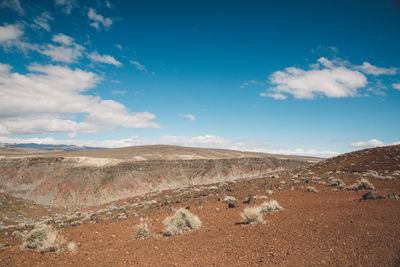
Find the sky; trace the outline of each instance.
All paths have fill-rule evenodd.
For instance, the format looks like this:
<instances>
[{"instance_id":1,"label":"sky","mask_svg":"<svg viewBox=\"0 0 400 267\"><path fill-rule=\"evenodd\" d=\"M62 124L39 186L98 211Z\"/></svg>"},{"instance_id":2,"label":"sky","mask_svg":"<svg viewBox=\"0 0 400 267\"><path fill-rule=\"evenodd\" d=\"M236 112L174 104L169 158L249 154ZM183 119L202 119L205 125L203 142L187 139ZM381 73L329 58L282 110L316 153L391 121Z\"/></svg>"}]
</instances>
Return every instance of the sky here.
<instances>
[{"instance_id":1,"label":"sky","mask_svg":"<svg viewBox=\"0 0 400 267\"><path fill-rule=\"evenodd\" d=\"M228 1L222 0L182 1L143 0L139 1L19 0L0 0L0 143L27 143L76 145L111 148L138 145L166 144L199 147L210 147L283 154L328 157L359 149L400 143L400 1L391 0L301 1Z\"/></svg>"}]
</instances>

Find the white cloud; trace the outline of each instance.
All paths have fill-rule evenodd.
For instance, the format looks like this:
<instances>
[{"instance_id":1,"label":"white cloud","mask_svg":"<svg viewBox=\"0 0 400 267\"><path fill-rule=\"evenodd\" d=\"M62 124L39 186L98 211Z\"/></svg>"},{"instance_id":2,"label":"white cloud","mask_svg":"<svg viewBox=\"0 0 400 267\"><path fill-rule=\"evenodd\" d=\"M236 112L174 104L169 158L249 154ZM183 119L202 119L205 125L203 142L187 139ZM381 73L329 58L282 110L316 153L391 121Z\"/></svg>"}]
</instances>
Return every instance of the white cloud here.
<instances>
[{"instance_id":1,"label":"white cloud","mask_svg":"<svg viewBox=\"0 0 400 267\"><path fill-rule=\"evenodd\" d=\"M118 61L113 57L109 55L101 55L96 51L93 52L88 55L88 56L90 59L97 62L109 64L117 66L117 67L122 66L122 63Z\"/></svg>"},{"instance_id":2,"label":"white cloud","mask_svg":"<svg viewBox=\"0 0 400 267\"><path fill-rule=\"evenodd\" d=\"M77 7L78 6L75 0L55 0L55 6L58 7L62 7L62 11L66 14L70 14L73 8Z\"/></svg>"},{"instance_id":3,"label":"white cloud","mask_svg":"<svg viewBox=\"0 0 400 267\"><path fill-rule=\"evenodd\" d=\"M63 45L69 46L74 44L73 40L74 39L70 37L61 33L54 35L52 39L53 42L59 43Z\"/></svg>"},{"instance_id":4,"label":"white cloud","mask_svg":"<svg viewBox=\"0 0 400 267\"><path fill-rule=\"evenodd\" d=\"M27 42L25 42L22 38L24 34L23 27L23 26L19 24L13 25L7 25L5 24L4 26L0 26L0 44L7 53L10 48L16 48L24 52L26 52L30 50L39 51L39 46L35 44L31 44Z\"/></svg>"},{"instance_id":5,"label":"white cloud","mask_svg":"<svg viewBox=\"0 0 400 267\"><path fill-rule=\"evenodd\" d=\"M365 87L367 84L367 79L363 74L358 71L347 68L344 66L338 65L331 61L325 58L321 58L317 61L322 64L322 68L306 70L294 67L287 68L283 71L275 71L270 77L270 81L274 86L269 88L267 92L262 96L269 96L278 99L284 99L288 93L299 99L312 99L319 95L324 96L337 98L342 97L353 97L358 95L358 89Z\"/></svg>"},{"instance_id":6,"label":"white cloud","mask_svg":"<svg viewBox=\"0 0 400 267\"><path fill-rule=\"evenodd\" d=\"M130 63L134 65L136 68L137 69L141 71L147 71L147 68L143 65L137 61L133 60L130 60Z\"/></svg>"},{"instance_id":7,"label":"white cloud","mask_svg":"<svg viewBox=\"0 0 400 267\"><path fill-rule=\"evenodd\" d=\"M363 64L359 66L355 66L355 68L367 74L378 75L395 75L399 69L394 67L386 68L377 67L367 62L363 62Z\"/></svg>"},{"instance_id":8,"label":"white cloud","mask_svg":"<svg viewBox=\"0 0 400 267\"><path fill-rule=\"evenodd\" d=\"M383 146L394 145L400 144L400 141L396 142L389 143L385 143L377 139L373 139L366 141L362 141L354 143L349 144L349 147L356 148L370 148Z\"/></svg>"},{"instance_id":9,"label":"white cloud","mask_svg":"<svg viewBox=\"0 0 400 267\"><path fill-rule=\"evenodd\" d=\"M197 119L196 118L194 115L190 114L179 114L179 116L187 118L193 121Z\"/></svg>"},{"instance_id":10,"label":"white cloud","mask_svg":"<svg viewBox=\"0 0 400 267\"><path fill-rule=\"evenodd\" d=\"M12 42L16 40L23 35L23 31L16 25L3 25L5 26L0 26L0 44L4 44Z\"/></svg>"},{"instance_id":11,"label":"white cloud","mask_svg":"<svg viewBox=\"0 0 400 267\"><path fill-rule=\"evenodd\" d=\"M122 45L118 44L114 44L116 45L114 46L120 50L124 50L123 49Z\"/></svg>"},{"instance_id":12,"label":"white cloud","mask_svg":"<svg viewBox=\"0 0 400 267\"><path fill-rule=\"evenodd\" d=\"M82 54L85 49L84 47L80 45L75 43L71 37L65 35L60 33L53 36L52 41L59 44L59 45L48 44L48 45L41 49L40 53L50 57L54 61L58 62L71 63L75 62L82 57Z\"/></svg>"},{"instance_id":13,"label":"white cloud","mask_svg":"<svg viewBox=\"0 0 400 267\"><path fill-rule=\"evenodd\" d=\"M46 48L40 52L43 54L49 56L52 60L52 61L68 63L72 63L77 61L78 59L82 57L82 51L85 49L81 46L77 47L57 46L51 45L53 44L48 44Z\"/></svg>"},{"instance_id":14,"label":"white cloud","mask_svg":"<svg viewBox=\"0 0 400 267\"><path fill-rule=\"evenodd\" d=\"M112 19L103 17L102 15L98 14L96 10L92 8L89 8L88 14L90 25L99 30L101 29L101 26L103 26L107 29L110 28L113 23Z\"/></svg>"},{"instance_id":15,"label":"white cloud","mask_svg":"<svg viewBox=\"0 0 400 267\"><path fill-rule=\"evenodd\" d=\"M51 29L49 23L50 20L54 20L54 19L51 15L46 12L43 12L40 16L34 19L34 22L33 27L38 28L42 28L47 31L50 32Z\"/></svg>"},{"instance_id":16,"label":"white cloud","mask_svg":"<svg viewBox=\"0 0 400 267\"><path fill-rule=\"evenodd\" d=\"M126 93L126 91L122 90L113 90L112 93L114 95L120 95L124 96Z\"/></svg>"},{"instance_id":17,"label":"white cloud","mask_svg":"<svg viewBox=\"0 0 400 267\"><path fill-rule=\"evenodd\" d=\"M251 85L255 85L264 86L264 83L256 80L251 80L248 82L246 82L241 85L240 88L245 88Z\"/></svg>"},{"instance_id":18,"label":"white cloud","mask_svg":"<svg viewBox=\"0 0 400 267\"><path fill-rule=\"evenodd\" d=\"M242 151L258 152L274 154L289 155L296 155L322 157L330 157L338 155L338 153L334 151L320 151L313 149L306 150L301 148L293 149L268 149L261 144L253 140L231 141L233 140L222 137L206 134L206 135L190 137L188 136L163 136L159 138L152 139L148 139L137 136L132 136L128 138L109 140L59 140L47 137L41 138L20 138L0 137L0 143L7 143L11 144L20 143L26 143L49 144L57 145L58 144L97 147L113 148L122 147L142 145L153 145L157 144L174 145L196 147L230 149Z\"/></svg>"},{"instance_id":19,"label":"white cloud","mask_svg":"<svg viewBox=\"0 0 400 267\"><path fill-rule=\"evenodd\" d=\"M270 93L262 92L261 91L260 96L265 97L271 97L277 100L285 100L287 97L284 95L280 93Z\"/></svg>"},{"instance_id":20,"label":"white cloud","mask_svg":"<svg viewBox=\"0 0 400 267\"><path fill-rule=\"evenodd\" d=\"M80 132L88 133L114 129L115 127L140 128L160 128L154 121L155 115L148 112L137 113L129 111L127 107L120 103L113 100L104 100L99 97L85 93L98 84L100 79L96 74L78 69L71 69L67 67L50 65L45 66L39 65L28 66L29 74L21 74L11 71L11 66L4 64L0 64L0 134L5 135L56 132L69 132L73 133ZM76 122L71 119L71 115L82 115L84 121Z\"/></svg>"},{"instance_id":21,"label":"white cloud","mask_svg":"<svg viewBox=\"0 0 400 267\"><path fill-rule=\"evenodd\" d=\"M392 85L394 89L400 90L400 83L393 83Z\"/></svg>"},{"instance_id":22,"label":"white cloud","mask_svg":"<svg viewBox=\"0 0 400 267\"><path fill-rule=\"evenodd\" d=\"M318 59L317 62L318 62L324 66L324 67L328 68L332 68L334 67L333 62L324 57L322 57Z\"/></svg>"},{"instance_id":23,"label":"white cloud","mask_svg":"<svg viewBox=\"0 0 400 267\"><path fill-rule=\"evenodd\" d=\"M0 7L1 8L9 8L17 12L19 15L23 15L25 11L24 10L21 6L20 1L18 0L1 0Z\"/></svg>"},{"instance_id":24,"label":"white cloud","mask_svg":"<svg viewBox=\"0 0 400 267\"><path fill-rule=\"evenodd\" d=\"M314 149L310 149L306 150L301 148L297 148L292 150L290 149L286 149L268 150L264 152L273 154L292 155L300 155L305 156L322 157L324 158L329 157L333 157L339 154L338 152L334 151L325 150L321 151ZM261 150L257 152L263 152Z\"/></svg>"}]
</instances>

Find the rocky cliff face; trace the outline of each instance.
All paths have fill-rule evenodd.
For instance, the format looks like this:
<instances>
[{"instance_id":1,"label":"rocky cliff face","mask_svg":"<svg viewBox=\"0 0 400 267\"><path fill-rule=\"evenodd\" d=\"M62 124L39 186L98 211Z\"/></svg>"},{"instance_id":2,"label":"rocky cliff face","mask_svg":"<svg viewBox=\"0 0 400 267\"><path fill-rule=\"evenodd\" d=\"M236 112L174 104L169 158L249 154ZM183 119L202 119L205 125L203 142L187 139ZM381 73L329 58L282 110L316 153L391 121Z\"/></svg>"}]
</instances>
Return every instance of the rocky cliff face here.
<instances>
[{"instance_id":1,"label":"rocky cliff face","mask_svg":"<svg viewBox=\"0 0 400 267\"><path fill-rule=\"evenodd\" d=\"M82 207L96 205L153 191L183 187L200 184L205 184L238 179L245 177L255 177L262 176L272 171L301 167L307 165L308 161L292 159L282 159L270 157L254 158L208 159L182 160L153 160L135 161L99 158L65 157L28 157L12 158L2 157L0 161L0 191L18 197L31 200L41 204L52 205L59 207Z\"/></svg>"}]
</instances>

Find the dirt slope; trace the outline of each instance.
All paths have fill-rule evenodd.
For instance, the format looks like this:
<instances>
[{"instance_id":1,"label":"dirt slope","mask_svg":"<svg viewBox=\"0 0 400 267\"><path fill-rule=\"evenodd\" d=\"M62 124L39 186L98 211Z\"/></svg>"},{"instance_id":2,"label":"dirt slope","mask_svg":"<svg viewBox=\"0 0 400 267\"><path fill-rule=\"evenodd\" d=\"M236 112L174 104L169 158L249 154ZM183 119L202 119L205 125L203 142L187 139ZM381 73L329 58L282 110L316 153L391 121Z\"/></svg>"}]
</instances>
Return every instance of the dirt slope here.
<instances>
[{"instance_id":1,"label":"dirt slope","mask_svg":"<svg viewBox=\"0 0 400 267\"><path fill-rule=\"evenodd\" d=\"M290 171L283 171L267 177L254 179L243 179L231 182L158 192L114 202L110 205L84 211L62 218L56 217L50 222L64 238L65 242L58 252L40 254L36 251L18 249L22 242L21 237L12 237L13 229L0 231L0 243L7 245L0 252L0 266L200 266L400 266L400 200L388 196L394 193L398 196L400 192L400 145L360 151L344 155L307 167ZM180 207L186 207L200 218L203 224L198 230L171 237L162 237L137 240L135 227L142 218L150 218L153 234L163 231L162 221ZM265 224L244 225L240 214L245 207L254 206L271 199L277 200L284 210L264 216ZM341 178L347 186L366 177L375 187L383 199L361 201L361 196L369 191L354 191L330 186L327 182L330 177ZM222 200L227 196L234 196L240 207L230 208ZM72 240L77 246L76 252L70 252L65 245ZM319 190L317 194L305 191L307 186L312 186ZM252 195L256 197L255 203L243 203ZM87 214L92 215L89 220L78 223ZM273 194L267 197L267 190L273 190Z\"/></svg>"}]
</instances>

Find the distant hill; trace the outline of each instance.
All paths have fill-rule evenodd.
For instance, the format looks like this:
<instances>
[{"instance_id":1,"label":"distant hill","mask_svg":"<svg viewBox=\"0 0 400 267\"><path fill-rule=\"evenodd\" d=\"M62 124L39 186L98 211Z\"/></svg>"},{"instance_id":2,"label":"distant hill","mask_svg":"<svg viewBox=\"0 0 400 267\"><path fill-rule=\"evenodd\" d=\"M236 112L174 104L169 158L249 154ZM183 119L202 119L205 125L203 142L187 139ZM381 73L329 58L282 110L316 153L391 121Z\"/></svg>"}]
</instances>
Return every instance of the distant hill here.
<instances>
[{"instance_id":1,"label":"distant hill","mask_svg":"<svg viewBox=\"0 0 400 267\"><path fill-rule=\"evenodd\" d=\"M41 153L45 153L53 151L77 151L90 150L103 149L101 148L83 146L67 145L59 144L61 145L45 144L28 143L18 144L14 144L0 143L0 155L15 154L20 154Z\"/></svg>"}]
</instances>

